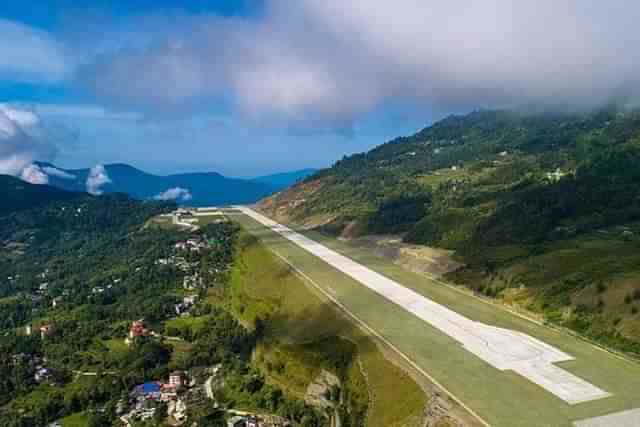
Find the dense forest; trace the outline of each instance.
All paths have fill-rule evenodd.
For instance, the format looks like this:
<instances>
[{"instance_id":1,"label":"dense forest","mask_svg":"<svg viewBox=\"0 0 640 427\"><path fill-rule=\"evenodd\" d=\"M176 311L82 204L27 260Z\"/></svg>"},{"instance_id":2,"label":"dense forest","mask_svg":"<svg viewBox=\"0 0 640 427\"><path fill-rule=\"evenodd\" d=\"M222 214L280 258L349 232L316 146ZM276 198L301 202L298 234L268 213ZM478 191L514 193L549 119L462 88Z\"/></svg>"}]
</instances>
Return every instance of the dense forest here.
<instances>
[{"instance_id":1,"label":"dense forest","mask_svg":"<svg viewBox=\"0 0 640 427\"><path fill-rule=\"evenodd\" d=\"M0 200L2 200L2 205L0 205L0 215L7 214L18 210L31 208L45 205L51 202L59 200L69 200L74 198L83 197L84 193L72 192L59 189L46 185L37 185L28 183L12 176L0 174Z\"/></svg>"},{"instance_id":2,"label":"dense forest","mask_svg":"<svg viewBox=\"0 0 640 427\"><path fill-rule=\"evenodd\" d=\"M207 224L194 233L158 225L151 218L176 208L172 203L133 200L126 195L114 194L100 197L81 195L71 198L63 197L33 209L17 209L0 218L0 424L13 427L42 426L66 417L81 417L80 425L101 426L121 425L120 417L131 403L131 393L138 384L166 379L171 372L209 372L215 365L223 377L222 386L216 390L216 402L201 399L189 389L180 396L190 402L185 413L190 424L196 422L203 426L224 426L227 416L220 408L233 407L254 408L277 414L302 426L322 426L326 420L300 400L290 398L266 381L249 359L261 332L247 330L225 309L205 298L211 288L227 286L228 271L234 261L238 228L229 222ZM150 419L134 421L132 425L165 425L168 409L159 402ZM144 320L144 331L133 336L134 325ZM181 248L187 238L196 245L187 250Z\"/></svg>"},{"instance_id":3,"label":"dense forest","mask_svg":"<svg viewBox=\"0 0 640 427\"><path fill-rule=\"evenodd\" d=\"M347 157L288 190L266 199L260 205L265 212L290 222L318 228L330 233L348 235L400 233L406 242L435 246L453 250L466 267L451 275L450 280L469 286L485 295L521 305L543 314L548 321L565 326L624 351L640 354L640 321L635 304L640 297L640 271L637 254L640 225L640 112L605 111L589 114L536 114L505 111L478 111L462 116L451 116L409 137L397 138L368 152Z\"/></svg>"}]
</instances>

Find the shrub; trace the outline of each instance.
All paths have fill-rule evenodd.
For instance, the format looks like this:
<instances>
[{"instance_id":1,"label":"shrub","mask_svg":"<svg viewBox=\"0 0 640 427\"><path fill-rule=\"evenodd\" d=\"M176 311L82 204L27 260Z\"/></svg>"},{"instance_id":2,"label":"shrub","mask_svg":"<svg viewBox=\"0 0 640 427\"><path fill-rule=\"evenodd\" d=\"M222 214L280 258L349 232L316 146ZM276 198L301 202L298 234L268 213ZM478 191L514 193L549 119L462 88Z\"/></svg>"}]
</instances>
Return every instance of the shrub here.
<instances>
[{"instance_id":1,"label":"shrub","mask_svg":"<svg viewBox=\"0 0 640 427\"><path fill-rule=\"evenodd\" d=\"M638 308L635 306L633 306L631 310L632 315L633 314L637 314L638 312Z\"/></svg>"}]
</instances>

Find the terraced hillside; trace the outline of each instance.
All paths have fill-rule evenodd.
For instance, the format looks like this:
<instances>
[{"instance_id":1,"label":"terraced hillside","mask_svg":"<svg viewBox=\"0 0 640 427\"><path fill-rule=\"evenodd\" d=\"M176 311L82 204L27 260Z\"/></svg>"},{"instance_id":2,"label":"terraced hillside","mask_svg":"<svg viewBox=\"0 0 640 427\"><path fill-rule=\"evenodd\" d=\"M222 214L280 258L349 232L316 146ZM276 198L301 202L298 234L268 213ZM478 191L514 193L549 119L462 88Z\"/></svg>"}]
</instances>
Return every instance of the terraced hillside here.
<instances>
[{"instance_id":1,"label":"terraced hillside","mask_svg":"<svg viewBox=\"0 0 640 427\"><path fill-rule=\"evenodd\" d=\"M261 201L258 209L279 221L348 237L370 234L400 234L405 241L453 250L466 267L448 275L447 279L469 286L479 293L536 311L548 321L563 325L608 345L630 353L640 354L640 257L638 253L640 224L640 112L608 112L586 115L530 115L501 111L483 111L445 119L409 137L400 137L368 152L348 157L287 190Z\"/></svg>"}]
</instances>

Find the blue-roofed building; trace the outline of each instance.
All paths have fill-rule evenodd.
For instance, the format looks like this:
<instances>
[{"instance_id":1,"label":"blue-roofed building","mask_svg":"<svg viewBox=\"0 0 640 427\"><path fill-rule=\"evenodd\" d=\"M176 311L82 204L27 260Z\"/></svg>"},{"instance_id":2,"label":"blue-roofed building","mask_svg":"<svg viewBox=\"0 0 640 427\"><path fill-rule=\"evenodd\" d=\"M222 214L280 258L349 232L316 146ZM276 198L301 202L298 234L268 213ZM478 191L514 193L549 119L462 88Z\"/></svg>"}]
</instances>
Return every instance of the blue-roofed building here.
<instances>
[{"instance_id":1,"label":"blue-roofed building","mask_svg":"<svg viewBox=\"0 0 640 427\"><path fill-rule=\"evenodd\" d=\"M142 397L148 399L156 399L160 398L161 392L161 387L160 383L156 382L149 382L136 386L132 394L137 397Z\"/></svg>"}]
</instances>

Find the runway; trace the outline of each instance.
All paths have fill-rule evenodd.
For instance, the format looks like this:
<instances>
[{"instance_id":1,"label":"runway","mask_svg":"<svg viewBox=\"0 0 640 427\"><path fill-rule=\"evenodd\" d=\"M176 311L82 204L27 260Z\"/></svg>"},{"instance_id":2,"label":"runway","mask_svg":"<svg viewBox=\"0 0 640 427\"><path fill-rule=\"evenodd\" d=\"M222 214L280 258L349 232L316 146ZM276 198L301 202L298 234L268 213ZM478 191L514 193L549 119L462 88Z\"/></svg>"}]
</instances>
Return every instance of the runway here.
<instances>
[{"instance_id":1,"label":"runway","mask_svg":"<svg viewBox=\"0 0 640 427\"><path fill-rule=\"evenodd\" d=\"M239 211L284 237L315 256L447 335L462 345L465 349L500 371L511 370L526 378L571 405L603 398L610 394L577 376L553 364L555 363L572 360L572 356L531 336L512 330L491 326L465 317L446 307L433 301L370 269L246 207L236 207Z\"/></svg>"}]
</instances>

